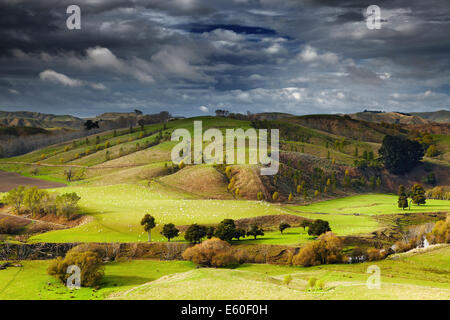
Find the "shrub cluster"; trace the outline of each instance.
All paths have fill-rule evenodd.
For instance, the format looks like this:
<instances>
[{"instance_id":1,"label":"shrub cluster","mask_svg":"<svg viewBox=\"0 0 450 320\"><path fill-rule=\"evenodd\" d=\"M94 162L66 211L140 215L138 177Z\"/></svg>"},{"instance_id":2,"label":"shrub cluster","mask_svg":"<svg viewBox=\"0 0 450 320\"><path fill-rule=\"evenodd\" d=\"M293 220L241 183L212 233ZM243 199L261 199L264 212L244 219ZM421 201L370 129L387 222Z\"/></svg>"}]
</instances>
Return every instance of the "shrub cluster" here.
<instances>
[{"instance_id":1,"label":"shrub cluster","mask_svg":"<svg viewBox=\"0 0 450 320\"><path fill-rule=\"evenodd\" d=\"M217 238L212 238L194 246L187 249L185 251L182 255L184 259L191 261L199 265L207 267L224 267L232 265L237 263L237 259L232 252L231 245L225 241L221 240Z\"/></svg>"},{"instance_id":2,"label":"shrub cluster","mask_svg":"<svg viewBox=\"0 0 450 320\"><path fill-rule=\"evenodd\" d=\"M41 190L36 187L30 187L18 186L18 187L9 191L4 198L5 203L12 206L13 210L18 214L28 212L34 217L41 215L53 214L59 216L63 216L69 219L73 217L76 212L78 207L77 204L81 198L75 193L67 193L60 195L51 194L45 190Z\"/></svg>"},{"instance_id":3,"label":"shrub cluster","mask_svg":"<svg viewBox=\"0 0 450 320\"><path fill-rule=\"evenodd\" d=\"M328 232L320 236L319 236L317 240L310 243L301 248L299 253L293 257L293 261L292 261L294 265L311 266L322 264L330 264L335 263L344 262L344 257L342 254L342 241L336 235L331 232Z\"/></svg>"},{"instance_id":4,"label":"shrub cluster","mask_svg":"<svg viewBox=\"0 0 450 320\"><path fill-rule=\"evenodd\" d=\"M91 287L95 285L100 281L104 274L103 261L97 253L90 251L79 252L73 249L69 250L64 259L59 257L51 262L48 267L47 272L48 274L56 277L64 283L66 283L71 274L67 273L68 267L72 265L75 265L79 267L81 272L81 286L86 287Z\"/></svg>"}]
</instances>

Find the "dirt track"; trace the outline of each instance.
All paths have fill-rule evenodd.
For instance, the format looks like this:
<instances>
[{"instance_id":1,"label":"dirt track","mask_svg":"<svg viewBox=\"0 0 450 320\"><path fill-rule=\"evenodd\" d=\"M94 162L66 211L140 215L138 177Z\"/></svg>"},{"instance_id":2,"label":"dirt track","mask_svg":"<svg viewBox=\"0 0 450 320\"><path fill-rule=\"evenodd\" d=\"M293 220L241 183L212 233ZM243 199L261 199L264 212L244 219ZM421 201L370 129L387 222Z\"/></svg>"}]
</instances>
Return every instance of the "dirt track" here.
<instances>
[{"instance_id":1,"label":"dirt track","mask_svg":"<svg viewBox=\"0 0 450 320\"><path fill-rule=\"evenodd\" d=\"M36 186L41 189L50 188L63 187L66 185L62 183L47 181L39 179L26 177L21 175L17 173L10 172L0 171L0 192L6 192L21 185L32 186Z\"/></svg>"}]
</instances>

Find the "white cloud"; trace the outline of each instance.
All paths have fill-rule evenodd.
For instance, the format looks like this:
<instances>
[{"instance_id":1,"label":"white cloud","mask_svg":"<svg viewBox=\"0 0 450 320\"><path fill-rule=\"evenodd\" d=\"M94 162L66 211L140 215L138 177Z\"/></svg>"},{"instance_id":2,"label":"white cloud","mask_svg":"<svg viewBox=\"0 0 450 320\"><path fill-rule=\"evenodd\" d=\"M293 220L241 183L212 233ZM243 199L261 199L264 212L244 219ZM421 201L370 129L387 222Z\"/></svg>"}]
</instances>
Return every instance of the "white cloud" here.
<instances>
[{"instance_id":1,"label":"white cloud","mask_svg":"<svg viewBox=\"0 0 450 320\"><path fill-rule=\"evenodd\" d=\"M19 91L18 91L14 89L8 89L9 92L13 94L19 94Z\"/></svg>"},{"instance_id":2,"label":"white cloud","mask_svg":"<svg viewBox=\"0 0 450 320\"><path fill-rule=\"evenodd\" d=\"M88 86L94 89L99 90L103 90L107 88L101 83L94 83L77 79L71 78L66 75L57 72L53 70L47 69L39 74L39 78L44 81L46 81L70 87L75 87Z\"/></svg>"},{"instance_id":3,"label":"white cloud","mask_svg":"<svg viewBox=\"0 0 450 320\"><path fill-rule=\"evenodd\" d=\"M68 60L69 64L85 69L99 68L109 70L117 73L129 75L141 82L146 83L151 83L155 81L150 73L152 68L143 60L135 58L129 61L126 61L117 57L107 48L97 46L86 49L86 58L70 57Z\"/></svg>"},{"instance_id":4,"label":"white cloud","mask_svg":"<svg viewBox=\"0 0 450 320\"><path fill-rule=\"evenodd\" d=\"M209 111L208 107L204 106L200 106L199 109L201 111L205 113L208 113Z\"/></svg>"},{"instance_id":5,"label":"white cloud","mask_svg":"<svg viewBox=\"0 0 450 320\"><path fill-rule=\"evenodd\" d=\"M322 53L324 54L319 54L315 48L309 45L306 45L303 49L298 55L297 58L302 61L310 63L311 62L323 62L329 64L334 64L338 62L338 56L334 53L330 52Z\"/></svg>"}]
</instances>

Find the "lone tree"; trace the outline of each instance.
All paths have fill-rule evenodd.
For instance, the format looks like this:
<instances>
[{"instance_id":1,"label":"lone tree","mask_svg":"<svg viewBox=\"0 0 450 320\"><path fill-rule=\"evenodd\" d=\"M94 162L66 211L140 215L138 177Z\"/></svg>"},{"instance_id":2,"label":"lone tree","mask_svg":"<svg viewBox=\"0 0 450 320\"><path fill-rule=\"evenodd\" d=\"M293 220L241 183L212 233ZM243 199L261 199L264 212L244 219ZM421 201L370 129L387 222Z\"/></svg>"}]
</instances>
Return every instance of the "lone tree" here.
<instances>
[{"instance_id":1,"label":"lone tree","mask_svg":"<svg viewBox=\"0 0 450 320\"><path fill-rule=\"evenodd\" d=\"M168 224L166 224L163 226L163 230L161 232L162 235L168 239L168 242L170 242L170 239L177 237L179 235L179 231L172 222Z\"/></svg>"},{"instance_id":2,"label":"lone tree","mask_svg":"<svg viewBox=\"0 0 450 320\"><path fill-rule=\"evenodd\" d=\"M218 238L222 240L226 241L230 243L233 238L235 237L236 233L236 228L235 223L233 219L224 219L224 220L220 222L215 231L214 235Z\"/></svg>"},{"instance_id":3,"label":"lone tree","mask_svg":"<svg viewBox=\"0 0 450 320\"><path fill-rule=\"evenodd\" d=\"M424 155L424 150L420 143L416 141L409 140L399 136L394 136L386 135L383 140L382 145L378 152L381 160L388 171L394 174L399 174L401 175L411 170L419 164Z\"/></svg>"},{"instance_id":4,"label":"lone tree","mask_svg":"<svg viewBox=\"0 0 450 320\"><path fill-rule=\"evenodd\" d=\"M282 232L286 229L291 227L291 225L287 223L283 222L281 224L280 222L279 229L281 233L282 234L284 233Z\"/></svg>"},{"instance_id":5,"label":"lone tree","mask_svg":"<svg viewBox=\"0 0 450 320\"><path fill-rule=\"evenodd\" d=\"M318 236L329 231L331 231L331 229L328 221L320 220L322 219L317 219L309 226L308 230L308 234L311 235Z\"/></svg>"},{"instance_id":6,"label":"lone tree","mask_svg":"<svg viewBox=\"0 0 450 320\"><path fill-rule=\"evenodd\" d=\"M185 235L185 240L191 243L199 243L207 234L207 229L205 226L201 226L197 224L193 224L186 230Z\"/></svg>"},{"instance_id":7,"label":"lone tree","mask_svg":"<svg viewBox=\"0 0 450 320\"><path fill-rule=\"evenodd\" d=\"M253 236L256 241L257 236L263 236L264 234L263 229L259 228L259 226L255 224L254 225L253 224L248 232L247 230L247 236Z\"/></svg>"},{"instance_id":8,"label":"lone tree","mask_svg":"<svg viewBox=\"0 0 450 320\"><path fill-rule=\"evenodd\" d=\"M398 207L403 209L408 207L408 199L405 191L405 187L402 185L400 185L398 192L398 197L399 195L398 202Z\"/></svg>"},{"instance_id":9,"label":"lone tree","mask_svg":"<svg viewBox=\"0 0 450 320\"><path fill-rule=\"evenodd\" d=\"M426 202L425 191L422 185L418 184L414 184L411 190L412 199L413 203L418 204L416 205L425 204Z\"/></svg>"},{"instance_id":10,"label":"lone tree","mask_svg":"<svg viewBox=\"0 0 450 320\"><path fill-rule=\"evenodd\" d=\"M141 221L141 225L144 226L144 230L148 233L148 240L150 243L151 239L151 229L152 229L156 226L155 222L155 218L149 214L146 214L142 219Z\"/></svg>"}]
</instances>

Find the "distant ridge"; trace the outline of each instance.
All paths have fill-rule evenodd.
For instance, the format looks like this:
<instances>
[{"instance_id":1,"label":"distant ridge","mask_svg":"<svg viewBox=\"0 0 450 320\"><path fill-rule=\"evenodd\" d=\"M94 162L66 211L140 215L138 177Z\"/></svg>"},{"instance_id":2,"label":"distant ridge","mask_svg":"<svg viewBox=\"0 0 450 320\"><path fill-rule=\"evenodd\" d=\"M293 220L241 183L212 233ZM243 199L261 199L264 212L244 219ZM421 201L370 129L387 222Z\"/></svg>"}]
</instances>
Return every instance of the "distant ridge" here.
<instances>
[{"instance_id":1,"label":"distant ridge","mask_svg":"<svg viewBox=\"0 0 450 320\"><path fill-rule=\"evenodd\" d=\"M68 115L62 115L46 114L37 112L25 111L17 111L13 112L7 111L0 111L0 123L2 126L13 127L28 127L51 128L81 128L84 122L83 120L74 116Z\"/></svg>"}]
</instances>

